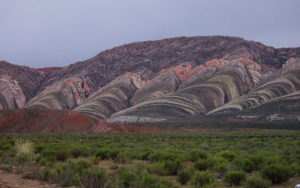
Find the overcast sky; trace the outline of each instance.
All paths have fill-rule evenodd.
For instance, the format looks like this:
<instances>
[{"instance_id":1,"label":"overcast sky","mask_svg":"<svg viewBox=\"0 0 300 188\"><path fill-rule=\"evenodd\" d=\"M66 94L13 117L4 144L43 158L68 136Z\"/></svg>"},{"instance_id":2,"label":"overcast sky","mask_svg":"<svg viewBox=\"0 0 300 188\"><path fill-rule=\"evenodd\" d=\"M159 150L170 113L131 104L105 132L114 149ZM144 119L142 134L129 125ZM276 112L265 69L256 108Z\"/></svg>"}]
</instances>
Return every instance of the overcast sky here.
<instances>
[{"instance_id":1,"label":"overcast sky","mask_svg":"<svg viewBox=\"0 0 300 188\"><path fill-rule=\"evenodd\" d=\"M34 67L64 66L74 62L87 59L106 49L123 44L137 41L154 40L172 37L181 36L224 35L242 37L249 40L253 40L277 47L293 47L300 46L300 0L0 0L0 60L5 60L12 63Z\"/></svg>"}]
</instances>

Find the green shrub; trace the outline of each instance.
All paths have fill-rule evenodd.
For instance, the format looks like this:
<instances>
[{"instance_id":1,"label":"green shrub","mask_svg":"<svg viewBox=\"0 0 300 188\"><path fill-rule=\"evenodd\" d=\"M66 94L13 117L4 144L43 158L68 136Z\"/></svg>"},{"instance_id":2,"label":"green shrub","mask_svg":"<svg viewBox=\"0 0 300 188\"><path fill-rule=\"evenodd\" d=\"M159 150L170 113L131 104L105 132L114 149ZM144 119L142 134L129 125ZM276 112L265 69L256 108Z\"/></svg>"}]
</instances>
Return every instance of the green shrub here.
<instances>
[{"instance_id":1,"label":"green shrub","mask_svg":"<svg viewBox=\"0 0 300 188\"><path fill-rule=\"evenodd\" d=\"M33 167L33 168L26 169L26 171L24 171L23 178L28 179L36 179L44 181L49 181L50 179L51 173L49 169L48 168L44 168L40 169L40 168Z\"/></svg>"},{"instance_id":2,"label":"green shrub","mask_svg":"<svg viewBox=\"0 0 300 188\"><path fill-rule=\"evenodd\" d=\"M151 151L146 151L142 153L140 159L143 160L149 160L149 155L153 152Z\"/></svg>"},{"instance_id":3,"label":"green shrub","mask_svg":"<svg viewBox=\"0 0 300 188\"><path fill-rule=\"evenodd\" d=\"M243 180L245 180L246 174L242 171L236 171L232 170L234 171L230 171L225 174L225 179L224 177L225 182L229 183L231 185L240 185Z\"/></svg>"},{"instance_id":4,"label":"green shrub","mask_svg":"<svg viewBox=\"0 0 300 188\"><path fill-rule=\"evenodd\" d=\"M118 180L118 187L123 188L166 188L173 187L173 184L169 181L165 180L153 175L149 174L142 173L138 173L132 170L123 167L119 169L118 174L119 175Z\"/></svg>"},{"instance_id":5,"label":"green shrub","mask_svg":"<svg viewBox=\"0 0 300 188\"><path fill-rule=\"evenodd\" d=\"M254 167L256 171L257 170L261 169L264 164L266 160L264 156L262 154L259 154L251 156L248 158L254 163Z\"/></svg>"},{"instance_id":6,"label":"green shrub","mask_svg":"<svg viewBox=\"0 0 300 188\"><path fill-rule=\"evenodd\" d=\"M166 161L162 161L154 163L148 166L148 168L147 168L150 173L154 173L155 174L164 176L171 175L175 175L177 174L177 170L181 167L181 163L177 160L171 161L173 160L168 160Z\"/></svg>"},{"instance_id":7,"label":"green shrub","mask_svg":"<svg viewBox=\"0 0 300 188\"><path fill-rule=\"evenodd\" d=\"M297 176L300 176L300 164L299 164L296 162L295 162L290 165L293 171L293 174Z\"/></svg>"},{"instance_id":8,"label":"green shrub","mask_svg":"<svg viewBox=\"0 0 300 188\"><path fill-rule=\"evenodd\" d=\"M163 161L163 166L167 173L167 175L175 175L177 174L177 170L181 167L181 164L179 160L166 160L168 161Z\"/></svg>"},{"instance_id":9,"label":"green shrub","mask_svg":"<svg viewBox=\"0 0 300 188\"><path fill-rule=\"evenodd\" d=\"M111 149L113 150L110 150L108 155L110 156L108 157L114 160L116 160L118 156L118 155L120 152L120 151L116 149Z\"/></svg>"},{"instance_id":10,"label":"green shrub","mask_svg":"<svg viewBox=\"0 0 300 188\"><path fill-rule=\"evenodd\" d=\"M46 158L41 158L41 160L39 160L39 163L44 166L51 167L54 165L54 162L49 160Z\"/></svg>"},{"instance_id":11,"label":"green shrub","mask_svg":"<svg viewBox=\"0 0 300 188\"><path fill-rule=\"evenodd\" d=\"M35 146L35 153L40 153L46 148L42 145L39 145Z\"/></svg>"},{"instance_id":12,"label":"green shrub","mask_svg":"<svg viewBox=\"0 0 300 188\"><path fill-rule=\"evenodd\" d=\"M190 180L194 173L195 169L192 167L182 167L184 168L179 169L177 173L177 181L184 185L189 181L190 181Z\"/></svg>"},{"instance_id":13,"label":"green shrub","mask_svg":"<svg viewBox=\"0 0 300 188\"><path fill-rule=\"evenodd\" d=\"M236 158L237 154L235 152L227 150L223 151L222 151L217 154L219 156L229 161L230 162L234 160Z\"/></svg>"},{"instance_id":14,"label":"green shrub","mask_svg":"<svg viewBox=\"0 0 300 188\"><path fill-rule=\"evenodd\" d=\"M212 162L206 159L207 160L201 159L197 161L194 165L195 168L200 171L204 171L211 167L212 166Z\"/></svg>"},{"instance_id":15,"label":"green shrub","mask_svg":"<svg viewBox=\"0 0 300 188\"><path fill-rule=\"evenodd\" d=\"M261 173L262 173L262 177L265 179L269 179L272 183L273 184L280 184L287 181L291 176L292 178L293 173L291 169L285 166L279 165L269 165L264 168Z\"/></svg>"},{"instance_id":16,"label":"green shrub","mask_svg":"<svg viewBox=\"0 0 300 188\"><path fill-rule=\"evenodd\" d=\"M101 157L91 156L90 158L91 162L95 165L99 165L97 164L101 161Z\"/></svg>"},{"instance_id":17,"label":"green shrub","mask_svg":"<svg viewBox=\"0 0 300 188\"><path fill-rule=\"evenodd\" d=\"M255 170L255 166L254 162L248 159L240 160L242 159L235 159L233 163L239 168L244 171L249 173L254 170Z\"/></svg>"},{"instance_id":18,"label":"green shrub","mask_svg":"<svg viewBox=\"0 0 300 188\"><path fill-rule=\"evenodd\" d=\"M56 159L56 154L54 150L50 149L45 149L41 152L40 157L43 158L44 158L48 160L49 161L50 161L54 162Z\"/></svg>"},{"instance_id":19,"label":"green shrub","mask_svg":"<svg viewBox=\"0 0 300 188\"><path fill-rule=\"evenodd\" d=\"M271 183L268 181L261 178L257 176L256 177L252 177L246 178L248 179L244 182L243 187L244 188L267 188L271 187Z\"/></svg>"},{"instance_id":20,"label":"green shrub","mask_svg":"<svg viewBox=\"0 0 300 188\"><path fill-rule=\"evenodd\" d=\"M121 162L122 163L126 163L130 161L131 161L132 157L130 152L126 151L124 152L122 152L118 153L116 159L115 157L115 161Z\"/></svg>"},{"instance_id":21,"label":"green shrub","mask_svg":"<svg viewBox=\"0 0 300 188\"><path fill-rule=\"evenodd\" d=\"M90 188L95 187L99 188L104 187L108 180L108 178L104 170L103 169L99 169L95 167L91 167L83 171L83 174L81 178L80 177L81 181L80 180L82 187Z\"/></svg>"},{"instance_id":22,"label":"green shrub","mask_svg":"<svg viewBox=\"0 0 300 188\"><path fill-rule=\"evenodd\" d=\"M75 158L78 158L80 156L88 157L89 156L89 152L88 149L87 149L83 147L74 147L76 148L72 148L71 153L70 151L71 155Z\"/></svg>"},{"instance_id":23,"label":"green shrub","mask_svg":"<svg viewBox=\"0 0 300 188\"><path fill-rule=\"evenodd\" d=\"M213 160L213 169L218 170L225 171L228 167L229 164L227 160L221 157L215 157Z\"/></svg>"},{"instance_id":24,"label":"green shrub","mask_svg":"<svg viewBox=\"0 0 300 188\"><path fill-rule=\"evenodd\" d=\"M196 171L195 175L192 177L191 182L192 185L197 187L201 187L205 186L210 185L215 181L214 178L214 176L210 173L212 172L206 171Z\"/></svg>"},{"instance_id":25,"label":"green shrub","mask_svg":"<svg viewBox=\"0 0 300 188\"><path fill-rule=\"evenodd\" d=\"M101 158L103 160L107 159L111 156L109 156L110 150L105 148L104 148L97 150L95 155L97 156L95 157Z\"/></svg>"},{"instance_id":26,"label":"green shrub","mask_svg":"<svg viewBox=\"0 0 300 188\"><path fill-rule=\"evenodd\" d=\"M60 149L55 152L55 156L57 161L64 161L69 158L70 154L70 152L68 150L64 149Z\"/></svg>"},{"instance_id":27,"label":"green shrub","mask_svg":"<svg viewBox=\"0 0 300 188\"><path fill-rule=\"evenodd\" d=\"M134 187L135 184L138 178L139 178L137 173L133 171L129 170L125 168L120 168L118 172L119 175L118 184L120 187L126 187L124 188L130 187Z\"/></svg>"},{"instance_id":28,"label":"green shrub","mask_svg":"<svg viewBox=\"0 0 300 188\"><path fill-rule=\"evenodd\" d=\"M205 152L201 150L192 150L189 155L189 160L193 161L194 162L198 161L200 159L206 159L208 158L208 154Z\"/></svg>"},{"instance_id":29,"label":"green shrub","mask_svg":"<svg viewBox=\"0 0 300 188\"><path fill-rule=\"evenodd\" d=\"M162 161L171 160L176 160L178 157L179 156L174 153L169 151L156 151L152 153L149 156L149 160L152 162Z\"/></svg>"},{"instance_id":30,"label":"green shrub","mask_svg":"<svg viewBox=\"0 0 300 188\"><path fill-rule=\"evenodd\" d=\"M84 160L80 160L76 162L68 162L61 166L57 166L51 179L56 183L61 186L68 186L66 187L74 186L78 186L83 177L85 173L91 173L94 171L91 168L89 172L88 169L91 165L86 161ZM95 174L97 172L96 170Z\"/></svg>"}]
</instances>

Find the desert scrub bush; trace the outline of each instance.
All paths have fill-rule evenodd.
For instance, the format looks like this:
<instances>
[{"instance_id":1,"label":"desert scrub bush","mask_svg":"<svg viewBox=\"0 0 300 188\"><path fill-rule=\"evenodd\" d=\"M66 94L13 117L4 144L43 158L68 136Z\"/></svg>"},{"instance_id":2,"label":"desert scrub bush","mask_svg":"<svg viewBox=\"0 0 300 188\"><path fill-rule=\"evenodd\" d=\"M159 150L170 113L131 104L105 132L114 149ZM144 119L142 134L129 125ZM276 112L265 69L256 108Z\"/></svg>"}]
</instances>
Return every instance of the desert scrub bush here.
<instances>
[{"instance_id":1,"label":"desert scrub bush","mask_svg":"<svg viewBox=\"0 0 300 188\"><path fill-rule=\"evenodd\" d=\"M12 145L10 142L6 142L2 141L1 143L0 141L0 151L7 151L11 149Z\"/></svg>"},{"instance_id":2,"label":"desert scrub bush","mask_svg":"<svg viewBox=\"0 0 300 188\"><path fill-rule=\"evenodd\" d=\"M45 148L45 146L41 144L36 145L34 147L36 155L37 154L42 152Z\"/></svg>"},{"instance_id":3,"label":"desert scrub bush","mask_svg":"<svg viewBox=\"0 0 300 188\"><path fill-rule=\"evenodd\" d=\"M101 161L101 157L92 156L91 155L90 160L94 165L99 165L97 164Z\"/></svg>"},{"instance_id":4,"label":"desert scrub bush","mask_svg":"<svg viewBox=\"0 0 300 188\"><path fill-rule=\"evenodd\" d=\"M145 150L142 154L141 152L140 159L143 160L149 160L149 155L153 152L150 150L146 151Z\"/></svg>"},{"instance_id":5,"label":"desert scrub bush","mask_svg":"<svg viewBox=\"0 0 300 188\"><path fill-rule=\"evenodd\" d=\"M261 154L256 154L258 155L253 155L249 157L249 161L250 159L254 164L254 166L255 170L259 170L264 164L266 160L265 156L264 156Z\"/></svg>"},{"instance_id":6,"label":"desert scrub bush","mask_svg":"<svg viewBox=\"0 0 300 188\"><path fill-rule=\"evenodd\" d=\"M172 182L169 181L158 177L154 175L145 173L138 173L134 171L123 167L119 169L118 174L118 179L117 181L118 187L123 188L142 188L140 187L147 188L166 188L173 187L173 186Z\"/></svg>"},{"instance_id":7,"label":"desert scrub bush","mask_svg":"<svg viewBox=\"0 0 300 188\"><path fill-rule=\"evenodd\" d=\"M85 188L98 188L105 187L105 186L108 181L108 177L106 173L103 169L100 169L95 167L91 167L89 168L84 170L81 177L80 178L81 186Z\"/></svg>"},{"instance_id":8,"label":"desert scrub bush","mask_svg":"<svg viewBox=\"0 0 300 188\"><path fill-rule=\"evenodd\" d=\"M169 160L174 160L178 159L178 155L173 152L169 151L156 151L152 153L149 156L149 160L152 162L162 161Z\"/></svg>"},{"instance_id":9,"label":"desert scrub bush","mask_svg":"<svg viewBox=\"0 0 300 188\"><path fill-rule=\"evenodd\" d=\"M212 164L213 162L213 169L216 170L222 171L226 171L229 165L228 161L225 159L221 157L218 157L218 156L214 158Z\"/></svg>"},{"instance_id":10,"label":"desert scrub bush","mask_svg":"<svg viewBox=\"0 0 300 188\"><path fill-rule=\"evenodd\" d=\"M91 154L90 153L89 149L81 146L82 147L75 147L71 149L70 153L74 158L78 158L80 156L87 157Z\"/></svg>"},{"instance_id":11,"label":"desert scrub bush","mask_svg":"<svg viewBox=\"0 0 300 188\"><path fill-rule=\"evenodd\" d=\"M125 151L118 153L114 160L118 162L125 163L127 163L131 161L132 157L131 153L128 151Z\"/></svg>"},{"instance_id":12,"label":"desert scrub bush","mask_svg":"<svg viewBox=\"0 0 300 188\"><path fill-rule=\"evenodd\" d=\"M58 149L55 153L55 157L57 161L61 161L63 162L70 157L70 153L69 150L62 148L60 149Z\"/></svg>"},{"instance_id":13,"label":"desert scrub bush","mask_svg":"<svg viewBox=\"0 0 300 188\"><path fill-rule=\"evenodd\" d=\"M233 170L231 171L230 171L225 174L224 181L230 184L231 185L240 185L243 180L245 180L246 175L245 172L241 171L237 171Z\"/></svg>"},{"instance_id":14,"label":"desert scrub bush","mask_svg":"<svg viewBox=\"0 0 300 188\"><path fill-rule=\"evenodd\" d=\"M171 175L175 175L177 174L177 170L181 167L181 163L177 160L168 160L164 161L161 161L150 164L147 169L148 171L148 172L163 176Z\"/></svg>"},{"instance_id":15,"label":"desert scrub bush","mask_svg":"<svg viewBox=\"0 0 300 188\"><path fill-rule=\"evenodd\" d=\"M189 182L193 175L195 171L195 169L191 166L187 166L189 167L183 167L178 170L177 175L177 181L181 183L183 185L187 184Z\"/></svg>"},{"instance_id":16,"label":"desert scrub bush","mask_svg":"<svg viewBox=\"0 0 300 188\"><path fill-rule=\"evenodd\" d=\"M273 184L280 184L287 181L293 175L293 171L288 167L280 165L274 164L275 165L270 165L265 167L261 172L263 178L266 179L270 180L272 183Z\"/></svg>"},{"instance_id":17,"label":"desert scrub bush","mask_svg":"<svg viewBox=\"0 0 300 188\"><path fill-rule=\"evenodd\" d=\"M34 150L33 143L29 142L23 142L17 141L15 144L16 157L19 162L28 162L33 160L34 158Z\"/></svg>"},{"instance_id":18,"label":"desert scrub bush","mask_svg":"<svg viewBox=\"0 0 300 188\"><path fill-rule=\"evenodd\" d=\"M255 170L255 166L254 162L248 159L243 159L237 158L239 159L236 159L233 161L234 165L241 169L242 170L248 173L249 173L254 170Z\"/></svg>"},{"instance_id":19,"label":"desert scrub bush","mask_svg":"<svg viewBox=\"0 0 300 188\"><path fill-rule=\"evenodd\" d=\"M49 181L51 176L51 172L49 168L40 168L35 166L33 167L27 168L25 172L24 170L23 177L23 178L28 179L36 179L44 181Z\"/></svg>"},{"instance_id":20,"label":"desert scrub bush","mask_svg":"<svg viewBox=\"0 0 300 188\"><path fill-rule=\"evenodd\" d=\"M91 166L87 161L83 160L81 160L74 162L70 162L70 161L61 166L56 166L56 167L51 180L61 186L67 187L72 186L78 186L80 183L80 179L89 167L91 167Z\"/></svg>"},{"instance_id":21,"label":"desert scrub bush","mask_svg":"<svg viewBox=\"0 0 300 188\"><path fill-rule=\"evenodd\" d=\"M104 160L107 159L109 159L110 156L109 155L110 150L106 148L100 148L102 149L98 149L95 154L95 156Z\"/></svg>"},{"instance_id":22,"label":"desert scrub bush","mask_svg":"<svg viewBox=\"0 0 300 188\"><path fill-rule=\"evenodd\" d=\"M214 177L211 172L207 171L196 171L194 176L192 177L191 181L191 185L194 187L203 187L213 184L215 180Z\"/></svg>"},{"instance_id":23,"label":"desert scrub bush","mask_svg":"<svg viewBox=\"0 0 300 188\"><path fill-rule=\"evenodd\" d=\"M204 171L211 167L212 167L213 164L211 163L213 162L207 159L199 159L194 165L195 168L200 171Z\"/></svg>"},{"instance_id":24,"label":"desert scrub bush","mask_svg":"<svg viewBox=\"0 0 300 188\"><path fill-rule=\"evenodd\" d=\"M258 176L251 176L253 177L248 177L244 183L243 184L243 188L267 188L271 187L271 183L269 181L265 180Z\"/></svg>"},{"instance_id":25,"label":"desert scrub bush","mask_svg":"<svg viewBox=\"0 0 300 188\"><path fill-rule=\"evenodd\" d=\"M190 160L194 162L198 161L200 159L206 159L208 158L208 154L204 151L200 150L192 150L189 155L189 160Z\"/></svg>"},{"instance_id":26,"label":"desert scrub bush","mask_svg":"<svg viewBox=\"0 0 300 188\"><path fill-rule=\"evenodd\" d=\"M217 154L217 156L219 156L229 161L230 162L234 160L236 158L237 154L235 152L228 150L224 150L226 151L222 151Z\"/></svg>"},{"instance_id":27,"label":"desert scrub bush","mask_svg":"<svg viewBox=\"0 0 300 188\"><path fill-rule=\"evenodd\" d=\"M297 176L300 176L300 164L296 162L295 162L290 165L293 171L293 174Z\"/></svg>"},{"instance_id":28,"label":"desert scrub bush","mask_svg":"<svg viewBox=\"0 0 300 188\"><path fill-rule=\"evenodd\" d=\"M41 152L40 157L48 160L49 161L54 162L56 159L56 152L52 149L45 149Z\"/></svg>"}]
</instances>

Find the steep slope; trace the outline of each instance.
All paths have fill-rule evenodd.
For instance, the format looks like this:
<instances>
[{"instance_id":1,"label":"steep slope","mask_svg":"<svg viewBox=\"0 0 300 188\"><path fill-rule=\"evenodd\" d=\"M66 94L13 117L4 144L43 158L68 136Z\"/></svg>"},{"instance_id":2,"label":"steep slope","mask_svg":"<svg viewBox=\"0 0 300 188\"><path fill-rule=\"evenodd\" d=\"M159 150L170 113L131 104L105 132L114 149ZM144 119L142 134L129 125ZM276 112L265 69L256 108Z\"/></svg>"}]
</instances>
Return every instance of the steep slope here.
<instances>
[{"instance_id":1,"label":"steep slope","mask_svg":"<svg viewBox=\"0 0 300 188\"><path fill-rule=\"evenodd\" d=\"M154 121L157 117L161 118L166 117L182 117L199 115L203 114L224 104L249 91L254 85L251 75L244 64L235 61L230 62L224 67L218 70L214 67L210 67L198 73L196 77L191 77L192 81L188 80L184 87L181 88L172 94L164 95L155 99L146 101L132 107L116 113L108 120L111 122L133 122L140 121L141 117L153 117ZM148 119L147 121L152 121Z\"/></svg>"},{"instance_id":2,"label":"steep slope","mask_svg":"<svg viewBox=\"0 0 300 188\"><path fill-rule=\"evenodd\" d=\"M64 67L53 67L35 70L27 67L12 65L5 62L0 62L0 109L13 109L26 108L7 118L8 112L0 114L0 121L4 130L25 131L32 122L31 130L42 131L48 131L46 122L49 118L51 130L66 131L89 131L96 130L94 121L99 122L99 119L105 119L111 122L133 123L173 122L179 119L185 120L206 118L210 120L216 117L226 117L225 119L235 118L239 115L243 116L248 113L254 114L258 111L268 110L267 116L273 117L274 113L294 112L294 120L299 111L298 102L300 83L300 48L286 48L278 49L266 46L258 42L248 41L234 37L212 36L208 37L182 37L153 41L140 42L125 45L101 52L93 58ZM96 129L100 131L109 130L114 131L118 125L106 125ZM59 122L66 118L67 126L60 129L52 119ZM35 121L27 120L27 116L40 117L35 119L42 122L42 129ZM72 121L77 116L85 121L78 120L81 125ZM7 125L12 125L13 129L8 129ZM254 115L265 120L267 118ZM45 122L39 119L45 117Z\"/></svg>"},{"instance_id":3,"label":"steep slope","mask_svg":"<svg viewBox=\"0 0 300 188\"><path fill-rule=\"evenodd\" d=\"M124 75L114 80L103 88L102 88L97 91L88 99L81 105L73 109L89 116L102 119L107 118L112 114L116 112L129 107L130 99L136 90L137 88L132 79L128 75Z\"/></svg>"},{"instance_id":4,"label":"steep slope","mask_svg":"<svg viewBox=\"0 0 300 188\"><path fill-rule=\"evenodd\" d=\"M164 95L175 92L180 83L180 81L176 74L172 71L168 71L158 76L152 80L144 87L142 87L136 91L131 100L131 105L135 105L144 101L150 100L161 96Z\"/></svg>"},{"instance_id":5,"label":"steep slope","mask_svg":"<svg viewBox=\"0 0 300 188\"><path fill-rule=\"evenodd\" d=\"M183 37L154 41L139 42L121 46L102 52L94 57L83 62L78 62L62 69L52 74L48 80L39 88L40 92L54 83L74 77L74 75L84 75L92 82L91 91L92 93L118 77L130 72L139 74L142 80L147 81L153 79L162 69L166 69L183 64L193 67L201 65L209 60L214 59L232 60L239 58L248 58L258 63L262 68L263 73L278 69L285 61L291 57L300 57L300 48L294 49L276 49L272 47L267 47L260 43L245 40L235 37L211 36L207 37Z\"/></svg>"},{"instance_id":6,"label":"steep slope","mask_svg":"<svg viewBox=\"0 0 300 188\"><path fill-rule=\"evenodd\" d=\"M74 76L74 77L60 81L56 82L53 84L47 87L40 93L37 96L30 100L26 106L26 108L50 109L71 109L82 103L91 93L90 87L92 84L89 79L84 76Z\"/></svg>"},{"instance_id":7,"label":"steep slope","mask_svg":"<svg viewBox=\"0 0 300 188\"><path fill-rule=\"evenodd\" d=\"M0 109L13 109L20 108L24 107L27 102L33 97L34 97L41 84L45 79L42 73L34 69L29 68L24 66L20 66L14 65L4 61L0 61Z\"/></svg>"},{"instance_id":8,"label":"steep slope","mask_svg":"<svg viewBox=\"0 0 300 188\"><path fill-rule=\"evenodd\" d=\"M283 68L279 70L273 75L269 77L254 88L247 94L237 98L230 102L218 108L214 109L210 112L208 114L218 113L231 112L241 111L245 109L252 108L263 104L269 102L274 102L278 98L282 97L289 100L289 93L296 98L297 94L300 89L300 59L291 59L285 64ZM296 95L292 94L296 92Z\"/></svg>"},{"instance_id":9,"label":"steep slope","mask_svg":"<svg viewBox=\"0 0 300 188\"><path fill-rule=\"evenodd\" d=\"M140 42L125 45L108 50L100 53L94 57L85 61L76 63L63 68L56 68L42 69L38 72L46 77L45 81L36 84L38 90L36 95L29 103L26 107L33 108L66 109L74 108L84 102L90 95L118 77L129 73L138 88L142 87L147 83L151 82L155 77L169 71L173 71L182 83L203 68L204 63L210 60L221 60L225 62L240 58L248 59L257 62L261 69L261 73L266 73L278 69L289 57L300 57L300 48L296 48L276 49L272 47L267 47L260 43L245 40L235 37L210 36L208 37L182 37L153 41ZM134 97L132 105L139 103L138 97ZM5 101L1 106L8 106ZM141 88L136 95L143 90ZM32 98L34 96L30 96L27 100ZM84 88L80 87L84 84Z\"/></svg>"}]
</instances>

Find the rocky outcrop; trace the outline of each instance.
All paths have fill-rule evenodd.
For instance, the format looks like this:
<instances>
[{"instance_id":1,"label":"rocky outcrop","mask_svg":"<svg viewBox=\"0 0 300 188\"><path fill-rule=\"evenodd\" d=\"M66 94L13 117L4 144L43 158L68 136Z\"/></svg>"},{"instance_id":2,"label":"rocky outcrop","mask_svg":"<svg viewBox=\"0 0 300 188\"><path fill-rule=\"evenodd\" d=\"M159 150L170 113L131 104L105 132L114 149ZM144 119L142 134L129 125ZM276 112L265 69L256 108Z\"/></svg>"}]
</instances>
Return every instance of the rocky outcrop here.
<instances>
[{"instance_id":1,"label":"rocky outcrop","mask_svg":"<svg viewBox=\"0 0 300 188\"><path fill-rule=\"evenodd\" d=\"M254 85L251 79L251 76L243 64L234 62L222 68L217 73L215 68L204 69L202 72L199 72L199 78L192 77L190 83L173 93L150 100L145 101L122 111L113 114L109 121L114 122L114 120L119 122L121 117L127 117L122 119L128 119L128 115L136 118L132 119L139 119L134 116L164 117L180 117L193 116L203 114L234 99L235 98L248 92Z\"/></svg>"},{"instance_id":2,"label":"rocky outcrop","mask_svg":"<svg viewBox=\"0 0 300 188\"><path fill-rule=\"evenodd\" d=\"M22 92L24 95L26 100L25 101L27 102L36 95L40 85L45 81L45 77L38 71L34 69L27 67L23 66L19 66L8 63L4 61L0 61L0 76L2 80L8 78L7 82L11 83L11 79L14 83L10 84L11 86L16 85L17 88L21 88ZM21 95L20 98L24 98ZM20 105L23 106L25 105Z\"/></svg>"},{"instance_id":3,"label":"rocky outcrop","mask_svg":"<svg viewBox=\"0 0 300 188\"><path fill-rule=\"evenodd\" d=\"M91 90L89 86L90 81L82 76L77 76L79 77L74 77L58 82L57 82L46 88L29 102L26 106L26 108L30 108L51 109L71 109L82 103L91 93Z\"/></svg>"},{"instance_id":4,"label":"rocky outcrop","mask_svg":"<svg viewBox=\"0 0 300 188\"><path fill-rule=\"evenodd\" d=\"M78 111L91 117L103 119L110 117L110 115L121 110L128 108L130 104L130 99L133 95L137 88L136 87L132 79L128 75L124 75L114 80L113 81L97 91L88 99L82 104L75 108L74 110Z\"/></svg>"},{"instance_id":5,"label":"rocky outcrop","mask_svg":"<svg viewBox=\"0 0 300 188\"><path fill-rule=\"evenodd\" d=\"M14 80L12 80L12 78L8 76L0 76L0 109L13 109L22 108L25 106L26 102L26 98L24 94L22 89L19 84L18 81Z\"/></svg>"},{"instance_id":6,"label":"rocky outcrop","mask_svg":"<svg viewBox=\"0 0 300 188\"><path fill-rule=\"evenodd\" d=\"M136 91L131 100L131 105L135 105L144 101L154 99L167 94L174 93L177 89L180 83L180 81L176 74L172 71L168 71L160 75L154 79L149 82L146 86L142 87Z\"/></svg>"},{"instance_id":7,"label":"rocky outcrop","mask_svg":"<svg viewBox=\"0 0 300 188\"><path fill-rule=\"evenodd\" d=\"M294 93L300 90L300 62L295 59L292 59L287 61L286 65L280 70L264 81L262 82L246 94L242 96L237 98L230 102L220 107L215 109L208 113L209 114L241 111L250 108L254 108L258 106L266 103L273 102L282 97L286 97L293 93Z\"/></svg>"}]
</instances>

